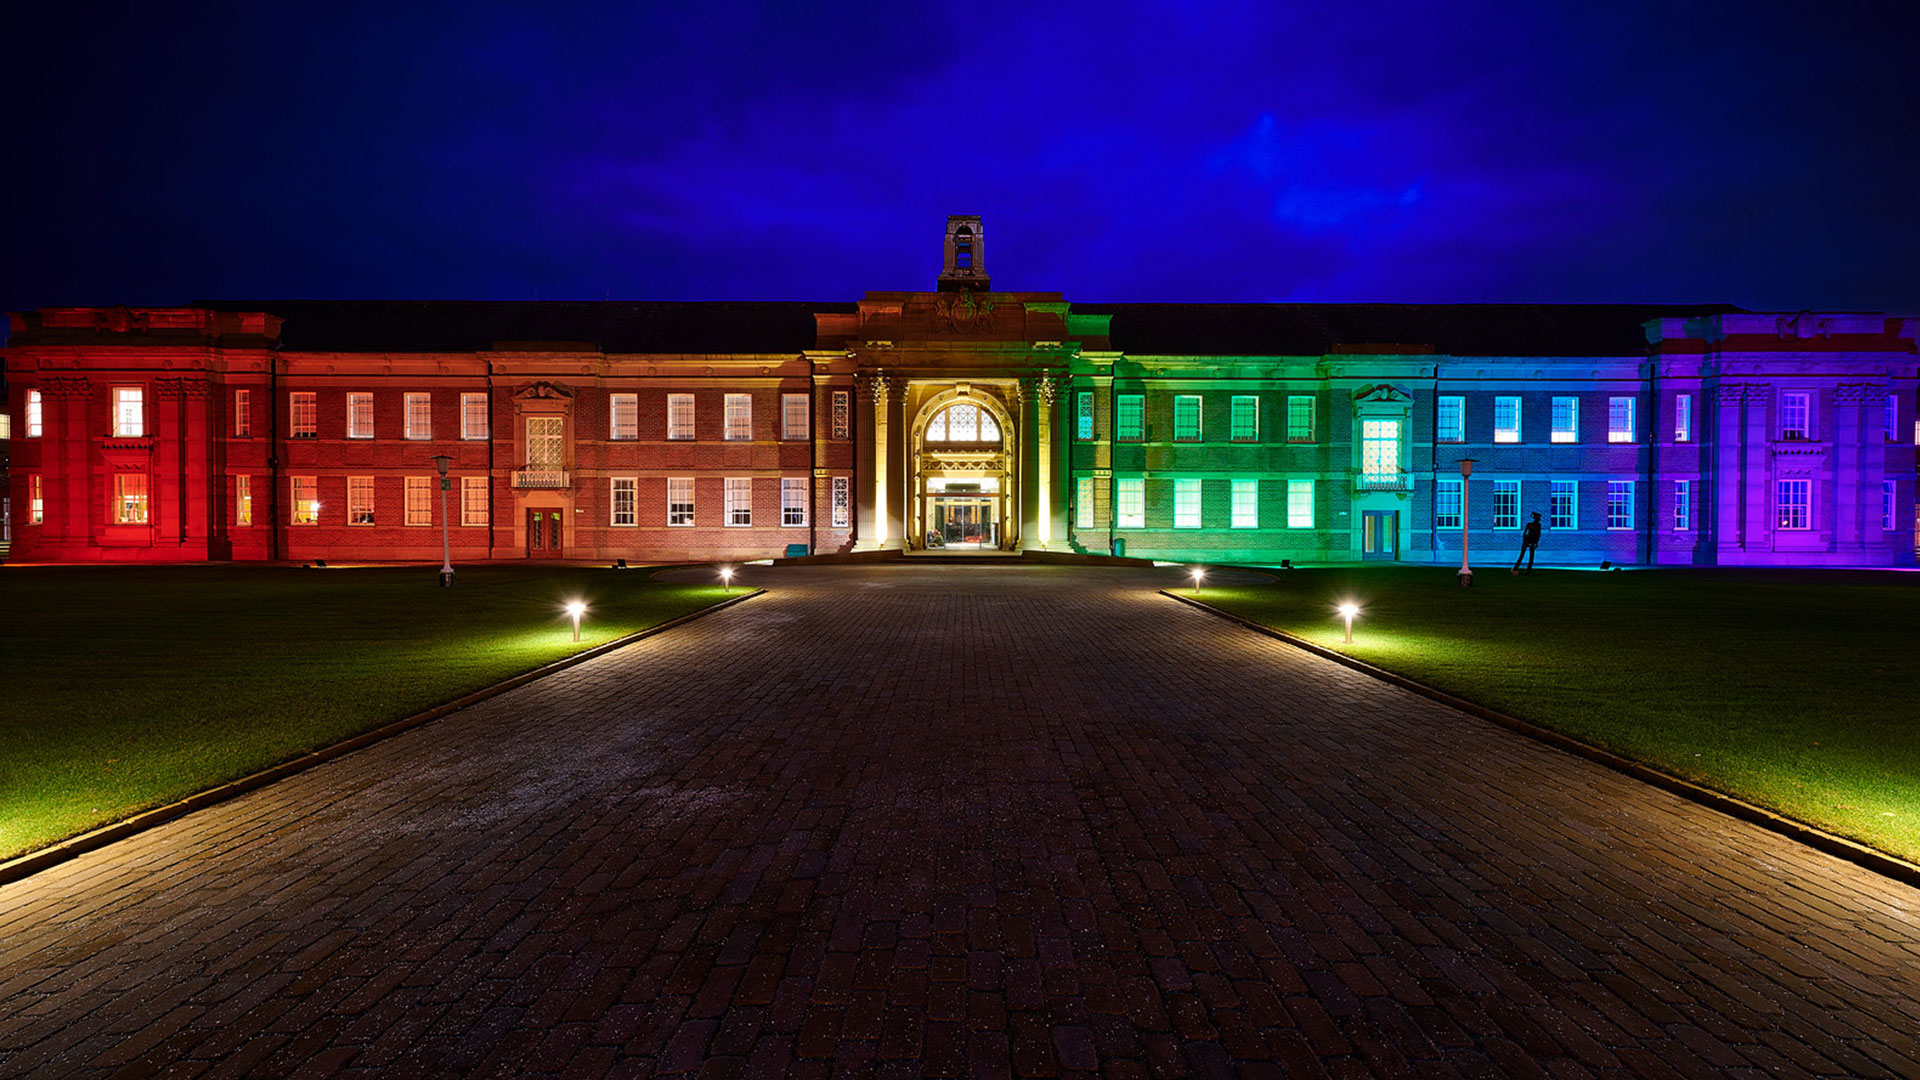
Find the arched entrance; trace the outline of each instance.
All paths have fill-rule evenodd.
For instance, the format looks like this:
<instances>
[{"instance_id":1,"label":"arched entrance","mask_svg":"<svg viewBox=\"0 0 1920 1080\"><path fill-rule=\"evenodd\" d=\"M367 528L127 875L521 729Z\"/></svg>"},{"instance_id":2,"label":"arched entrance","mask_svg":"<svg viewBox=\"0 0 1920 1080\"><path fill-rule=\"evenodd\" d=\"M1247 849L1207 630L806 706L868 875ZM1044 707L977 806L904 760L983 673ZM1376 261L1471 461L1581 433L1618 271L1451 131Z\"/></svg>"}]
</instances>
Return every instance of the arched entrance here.
<instances>
[{"instance_id":1,"label":"arched entrance","mask_svg":"<svg viewBox=\"0 0 1920 1080\"><path fill-rule=\"evenodd\" d=\"M907 542L914 549L977 550L1012 550L1018 543L1018 521L1013 442L1017 428L1004 402L977 387L957 386L930 396L918 410L912 428L911 521Z\"/></svg>"}]
</instances>

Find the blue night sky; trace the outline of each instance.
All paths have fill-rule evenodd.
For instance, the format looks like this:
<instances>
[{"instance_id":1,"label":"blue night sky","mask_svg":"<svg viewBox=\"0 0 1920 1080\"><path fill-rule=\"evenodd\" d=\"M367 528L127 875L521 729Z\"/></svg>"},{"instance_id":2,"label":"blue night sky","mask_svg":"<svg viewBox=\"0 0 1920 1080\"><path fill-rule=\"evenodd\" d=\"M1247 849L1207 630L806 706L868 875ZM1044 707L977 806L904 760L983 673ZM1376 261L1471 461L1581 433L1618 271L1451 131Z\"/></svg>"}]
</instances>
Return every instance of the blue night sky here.
<instances>
[{"instance_id":1,"label":"blue night sky","mask_svg":"<svg viewBox=\"0 0 1920 1080\"><path fill-rule=\"evenodd\" d=\"M946 214L982 213L996 288L1060 291L1078 301L1211 300L1731 302L1762 309L1920 310L1920 4L1329 3L994 5L892 3L833 7L707 0L697 4L31 4L9 14L2 90L10 116L0 306L182 303L200 297L755 299L853 300L866 290L931 288Z\"/></svg>"}]
</instances>

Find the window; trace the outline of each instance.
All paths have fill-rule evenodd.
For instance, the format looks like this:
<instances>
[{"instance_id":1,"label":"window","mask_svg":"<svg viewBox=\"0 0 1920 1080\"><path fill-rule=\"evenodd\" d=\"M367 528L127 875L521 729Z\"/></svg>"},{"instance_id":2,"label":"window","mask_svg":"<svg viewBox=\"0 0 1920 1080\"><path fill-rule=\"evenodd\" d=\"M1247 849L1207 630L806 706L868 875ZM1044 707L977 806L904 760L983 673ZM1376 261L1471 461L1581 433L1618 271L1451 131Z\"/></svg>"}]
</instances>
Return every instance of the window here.
<instances>
[{"instance_id":1,"label":"window","mask_svg":"<svg viewBox=\"0 0 1920 1080\"><path fill-rule=\"evenodd\" d=\"M289 396L290 406L290 438L315 438L317 434L317 396L315 392L291 392Z\"/></svg>"},{"instance_id":2,"label":"window","mask_svg":"<svg viewBox=\"0 0 1920 1080\"><path fill-rule=\"evenodd\" d=\"M1614 480L1608 481L1607 522L1607 529L1632 529L1634 525L1634 481L1624 481Z\"/></svg>"},{"instance_id":3,"label":"window","mask_svg":"<svg viewBox=\"0 0 1920 1080\"><path fill-rule=\"evenodd\" d=\"M114 475L114 522L120 524L145 524L148 520L148 479L145 474L127 473Z\"/></svg>"},{"instance_id":4,"label":"window","mask_svg":"<svg viewBox=\"0 0 1920 1080\"><path fill-rule=\"evenodd\" d=\"M1258 479L1235 479L1230 481L1231 527L1238 529L1249 529L1258 528Z\"/></svg>"},{"instance_id":5,"label":"window","mask_svg":"<svg viewBox=\"0 0 1920 1080\"><path fill-rule=\"evenodd\" d=\"M1494 443L1519 443L1521 439L1521 399L1517 396L1496 396L1494 404Z\"/></svg>"},{"instance_id":6,"label":"window","mask_svg":"<svg viewBox=\"0 0 1920 1080\"><path fill-rule=\"evenodd\" d=\"M27 390L25 397L25 437L32 438L43 437L43 401L42 392L38 390Z\"/></svg>"},{"instance_id":7,"label":"window","mask_svg":"<svg viewBox=\"0 0 1920 1080\"><path fill-rule=\"evenodd\" d=\"M1201 512L1202 482L1197 479L1176 479L1174 483L1174 528L1201 528Z\"/></svg>"},{"instance_id":8,"label":"window","mask_svg":"<svg viewBox=\"0 0 1920 1080\"><path fill-rule=\"evenodd\" d=\"M1094 436L1093 393L1089 391L1081 391L1075 394L1076 421L1075 438L1081 440L1091 440Z\"/></svg>"},{"instance_id":9,"label":"window","mask_svg":"<svg viewBox=\"0 0 1920 1080\"><path fill-rule=\"evenodd\" d=\"M369 392L349 392L347 396L347 437L351 439L370 439L374 437L373 394Z\"/></svg>"},{"instance_id":10,"label":"window","mask_svg":"<svg viewBox=\"0 0 1920 1080\"><path fill-rule=\"evenodd\" d=\"M1117 425L1116 438L1123 441L1142 441L1144 437L1143 396L1136 394L1124 394L1117 397Z\"/></svg>"},{"instance_id":11,"label":"window","mask_svg":"<svg viewBox=\"0 0 1920 1080\"><path fill-rule=\"evenodd\" d=\"M1691 481L1676 481L1674 487L1674 495L1673 514L1675 531L1687 531L1691 529Z\"/></svg>"},{"instance_id":12,"label":"window","mask_svg":"<svg viewBox=\"0 0 1920 1080\"><path fill-rule=\"evenodd\" d=\"M1811 526L1811 479L1785 479L1776 482L1776 527L1780 530L1808 530Z\"/></svg>"},{"instance_id":13,"label":"window","mask_svg":"<svg viewBox=\"0 0 1920 1080\"><path fill-rule=\"evenodd\" d=\"M28 479L29 505L29 523L38 525L44 523L44 496L41 476L36 474L29 474Z\"/></svg>"},{"instance_id":14,"label":"window","mask_svg":"<svg viewBox=\"0 0 1920 1080\"><path fill-rule=\"evenodd\" d=\"M1883 438L1884 442L1893 443L1899 441L1899 397L1895 394L1889 394L1885 396L1884 409Z\"/></svg>"},{"instance_id":15,"label":"window","mask_svg":"<svg viewBox=\"0 0 1920 1080\"><path fill-rule=\"evenodd\" d=\"M1520 481L1498 481L1493 481L1493 518L1492 527L1496 529L1516 529L1520 527L1519 515Z\"/></svg>"},{"instance_id":16,"label":"window","mask_svg":"<svg viewBox=\"0 0 1920 1080\"><path fill-rule=\"evenodd\" d=\"M375 500L374 481L373 477L347 477L347 488L348 525L369 526L375 524L374 505Z\"/></svg>"},{"instance_id":17,"label":"window","mask_svg":"<svg viewBox=\"0 0 1920 1080\"><path fill-rule=\"evenodd\" d=\"M1693 440L1693 396L1689 393L1682 393L1675 396L1675 425L1674 438L1676 442L1689 442Z\"/></svg>"},{"instance_id":18,"label":"window","mask_svg":"<svg viewBox=\"0 0 1920 1080\"><path fill-rule=\"evenodd\" d=\"M1174 439L1178 442L1201 442L1201 421L1202 401L1199 395L1176 395L1174 399Z\"/></svg>"},{"instance_id":19,"label":"window","mask_svg":"<svg viewBox=\"0 0 1920 1080\"><path fill-rule=\"evenodd\" d=\"M951 405L936 413L928 425L925 437L926 441L936 443L963 443L1000 442L1001 434L997 421L992 414L979 406L964 403Z\"/></svg>"},{"instance_id":20,"label":"window","mask_svg":"<svg viewBox=\"0 0 1920 1080\"><path fill-rule=\"evenodd\" d=\"M1635 441L1635 399L1631 397L1616 397L1609 398L1609 423L1608 442L1613 443L1630 443Z\"/></svg>"},{"instance_id":21,"label":"window","mask_svg":"<svg viewBox=\"0 0 1920 1080\"><path fill-rule=\"evenodd\" d=\"M789 440L805 440L810 438L809 421L809 402L807 394L785 394L782 398L782 416L783 438Z\"/></svg>"},{"instance_id":22,"label":"window","mask_svg":"<svg viewBox=\"0 0 1920 1080\"><path fill-rule=\"evenodd\" d=\"M314 525L318 523L320 508L317 492L317 478L309 476L295 476L290 478L292 511L291 523L295 525Z\"/></svg>"},{"instance_id":23,"label":"window","mask_svg":"<svg viewBox=\"0 0 1920 1080\"><path fill-rule=\"evenodd\" d=\"M1298 480L1287 481L1287 511L1289 528L1314 528L1314 481L1310 479Z\"/></svg>"},{"instance_id":24,"label":"window","mask_svg":"<svg viewBox=\"0 0 1920 1080\"><path fill-rule=\"evenodd\" d=\"M233 478L235 502L234 522L235 526L249 526L253 525L250 484L251 476L240 475Z\"/></svg>"},{"instance_id":25,"label":"window","mask_svg":"<svg viewBox=\"0 0 1920 1080\"><path fill-rule=\"evenodd\" d=\"M850 478L843 476L832 477L831 491L832 513L832 528L847 528L850 521Z\"/></svg>"},{"instance_id":26,"label":"window","mask_svg":"<svg viewBox=\"0 0 1920 1080\"><path fill-rule=\"evenodd\" d=\"M751 395L743 394L726 394L724 400L724 414L725 418L724 439L731 441L751 440L752 436Z\"/></svg>"},{"instance_id":27,"label":"window","mask_svg":"<svg viewBox=\"0 0 1920 1080\"><path fill-rule=\"evenodd\" d=\"M1075 524L1078 529L1090 529L1095 527L1095 482L1093 477L1083 476L1076 479L1075 508Z\"/></svg>"},{"instance_id":28,"label":"window","mask_svg":"<svg viewBox=\"0 0 1920 1080\"><path fill-rule=\"evenodd\" d=\"M842 390L832 392L832 438L837 439L850 439L850 392Z\"/></svg>"},{"instance_id":29,"label":"window","mask_svg":"<svg viewBox=\"0 0 1920 1080\"><path fill-rule=\"evenodd\" d=\"M251 421L250 416L250 391L246 389L236 389L233 395L233 410L232 435L237 438L250 438Z\"/></svg>"},{"instance_id":30,"label":"window","mask_svg":"<svg viewBox=\"0 0 1920 1080\"><path fill-rule=\"evenodd\" d=\"M1464 442L1464 396L1442 396L1438 399L1436 423L1436 442Z\"/></svg>"},{"instance_id":31,"label":"window","mask_svg":"<svg viewBox=\"0 0 1920 1080\"><path fill-rule=\"evenodd\" d=\"M1462 480L1441 478L1436 481L1435 497L1434 524L1435 529L1459 529L1462 525Z\"/></svg>"},{"instance_id":32,"label":"window","mask_svg":"<svg viewBox=\"0 0 1920 1080\"><path fill-rule=\"evenodd\" d=\"M1895 530L1896 524L1897 481L1892 479L1884 479L1882 493L1882 529L1888 531Z\"/></svg>"},{"instance_id":33,"label":"window","mask_svg":"<svg viewBox=\"0 0 1920 1080\"><path fill-rule=\"evenodd\" d=\"M1805 440L1810 438L1810 394L1802 392L1782 394L1780 408L1780 439L1785 440Z\"/></svg>"},{"instance_id":34,"label":"window","mask_svg":"<svg viewBox=\"0 0 1920 1080\"><path fill-rule=\"evenodd\" d=\"M144 437L144 389L139 387L113 387L112 392L112 435L116 437Z\"/></svg>"},{"instance_id":35,"label":"window","mask_svg":"<svg viewBox=\"0 0 1920 1080\"><path fill-rule=\"evenodd\" d=\"M751 526L751 478L725 478L724 483L725 507L725 525L729 527Z\"/></svg>"},{"instance_id":36,"label":"window","mask_svg":"<svg viewBox=\"0 0 1920 1080\"><path fill-rule=\"evenodd\" d=\"M433 436L431 410L431 394L424 392L406 392L404 396L404 437L410 440L430 440Z\"/></svg>"},{"instance_id":37,"label":"window","mask_svg":"<svg viewBox=\"0 0 1920 1080\"><path fill-rule=\"evenodd\" d=\"M695 436L694 420L695 414L694 395L689 393L667 394L668 440L692 440Z\"/></svg>"},{"instance_id":38,"label":"window","mask_svg":"<svg viewBox=\"0 0 1920 1080\"><path fill-rule=\"evenodd\" d=\"M1577 528L1578 511L1577 506L1577 481L1567 480L1553 480L1551 483L1548 528L1557 530Z\"/></svg>"},{"instance_id":39,"label":"window","mask_svg":"<svg viewBox=\"0 0 1920 1080\"><path fill-rule=\"evenodd\" d=\"M487 393L461 393L461 439L466 440L484 440L490 437L490 427Z\"/></svg>"},{"instance_id":40,"label":"window","mask_svg":"<svg viewBox=\"0 0 1920 1080\"><path fill-rule=\"evenodd\" d=\"M564 469L564 437L565 421L563 417L553 416L535 416L526 418L526 431L527 469L534 472L559 473Z\"/></svg>"},{"instance_id":41,"label":"window","mask_svg":"<svg viewBox=\"0 0 1920 1080\"><path fill-rule=\"evenodd\" d=\"M1367 481L1397 480L1400 420L1362 420L1362 474Z\"/></svg>"},{"instance_id":42,"label":"window","mask_svg":"<svg viewBox=\"0 0 1920 1080\"><path fill-rule=\"evenodd\" d=\"M637 479L632 477L612 477L610 481L610 525L618 527L633 526L637 524L636 496Z\"/></svg>"},{"instance_id":43,"label":"window","mask_svg":"<svg viewBox=\"0 0 1920 1080\"><path fill-rule=\"evenodd\" d=\"M1315 437L1314 397L1294 394L1288 398L1288 442L1313 442Z\"/></svg>"},{"instance_id":44,"label":"window","mask_svg":"<svg viewBox=\"0 0 1920 1080\"><path fill-rule=\"evenodd\" d=\"M694 479L689 477L672 477L667 479L667 525L674 527L689 527L695 524Z\"/></svg>"},{"instance_id":45,"label":"window","mask_svg":"<svg viewBox=\"0 0 1920 1080\"><path fill-rule=\"evenodd\" d=\"M1115 480L1117 528L1145 528L1145 503L1144 478L1128 478Z\"/></svg>"},{"instance_id":46,"label":"window","mask_svg":"<svg viewBox=\"0 0 1920 1080\"><path fill-rule=\"evenodd\" d=\"M609 409L610 423L609 438L615 440L633 440L638 438L638 395L634 393L614 393L609 395Z\"/></svg>"},{"instance_id":47,"label":"window","mask_svg":"<svg viewBox=\"0 0 1920 1080\"><path fill-rule=\"evenodd\" d=\"M432 524L432 503L433 477L419 476L404 477L404 494L403 521L406 526L426 526Z\"/></svg>"},{"instance_id":48,"label":"window","mask_svg":"<svg viewBox=\"0 0 1920 1080\"><path fill-rule=\"evenodd\" d=\"M1230 440L1236 442L1256 442L1259 437L1259 398L1254 395L1236 395L1231 398L1230 407Z\"/></svg>"},{"instance_id":49,"label":"window","mask_svg":"<svg viewBox=\"0 0 1920 1080\"><path fill-rule=\"evenodd\" d=\"M461 510L463 526L488 526L490 515L489 479L485 476L469 476L461 478Z\"/></svg>"},{"instance_id":50,"label":"window","mask_svg":"<svg viewBox=\"0 0 1920 1080\"><path fill-rule=\"evenodd\" d=\"M807 524L808 480L804 478L784 477L780 481L782 518L781 522L783 527L803 526Z\"/></svg>"},{"instance_id":51,"label":"window","mask_svg":"<svg viewBox=\"0 0 1920 1080\"><path fill-rule=\"evenodd\" d=\"M1578 398L1571 396L1555 396L1552 400L1552 425L1550 441L1554 443L1574 443L1578 441Z\"/></svg>"}]
</instances>

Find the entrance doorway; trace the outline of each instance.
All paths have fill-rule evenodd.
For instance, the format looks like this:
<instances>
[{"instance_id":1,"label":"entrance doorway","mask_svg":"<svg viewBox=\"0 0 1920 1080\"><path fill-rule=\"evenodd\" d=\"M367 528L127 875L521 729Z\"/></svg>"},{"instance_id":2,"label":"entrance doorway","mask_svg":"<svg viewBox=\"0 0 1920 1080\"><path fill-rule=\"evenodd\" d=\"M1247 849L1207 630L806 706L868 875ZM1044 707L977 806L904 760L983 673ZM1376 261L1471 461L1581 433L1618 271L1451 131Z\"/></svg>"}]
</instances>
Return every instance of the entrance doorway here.
<instances>
[{"instance_id":1,"label":"entrance doorway","mask_svg":"<svg viewBox=\"0 0 1920 1080\"><path fill-rule=\"evenodd\" d=\"M1364 511L1363 516L1363 560L1397 560L1396 544L1398 512Z\"/></svg>"},{"instance_id":2,"label":"entrance doorway","mask_svg":"<svg viewBox=\"0 0 1920 1080\"><path fill-rule=\"evenodd\" d=\"M557 509L528 509L527 514L527 557L532 558L545 558L550 559L563 557L562 513Z\"/></svg>"},{"instance_id":3,"label":"entrance doorway","mask_svg":"<svg viewBox=\"0 0 1920 1080\"><path fill-rule=\"evenodd\" d=\"M927 547L934 549L980 550L997 548L999 543L998 498L973 495L934 495L928 497L928 524Z\"/></svg>"}]
</instances>

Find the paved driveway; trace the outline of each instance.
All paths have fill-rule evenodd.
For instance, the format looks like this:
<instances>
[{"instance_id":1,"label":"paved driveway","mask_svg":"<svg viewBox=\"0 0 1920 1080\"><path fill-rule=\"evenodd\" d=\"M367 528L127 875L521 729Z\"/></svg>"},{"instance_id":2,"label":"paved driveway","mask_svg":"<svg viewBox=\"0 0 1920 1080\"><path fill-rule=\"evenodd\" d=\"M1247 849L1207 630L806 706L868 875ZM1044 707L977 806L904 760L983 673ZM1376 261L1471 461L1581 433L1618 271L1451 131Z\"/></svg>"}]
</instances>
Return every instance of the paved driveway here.
<instances>
[{"instance_id":1,"label":"paved driveway","mask_svg":"<svg viewBox=\"0 0 1920 1080\"><path fill-rule=\"evenodd\" d=\"M1174 571L1004 566L755 569L770 594L0 891L0 1075L446 1075L1053 1076L1920 1075L1919 893L1154 595Z\"/></svg>"}]
</instances>

